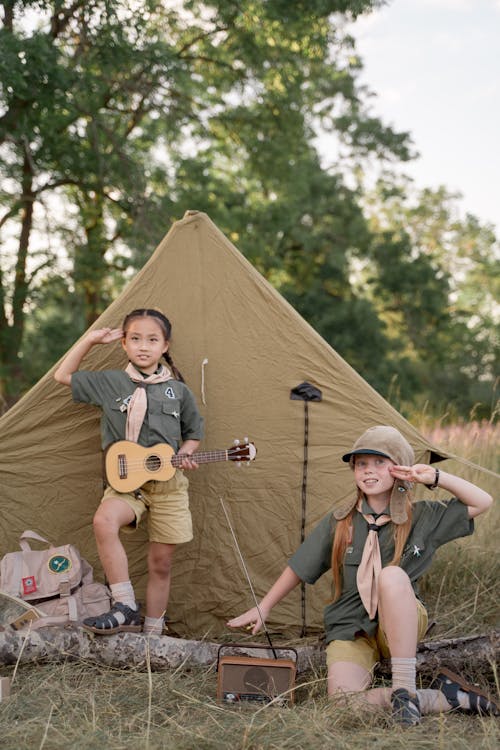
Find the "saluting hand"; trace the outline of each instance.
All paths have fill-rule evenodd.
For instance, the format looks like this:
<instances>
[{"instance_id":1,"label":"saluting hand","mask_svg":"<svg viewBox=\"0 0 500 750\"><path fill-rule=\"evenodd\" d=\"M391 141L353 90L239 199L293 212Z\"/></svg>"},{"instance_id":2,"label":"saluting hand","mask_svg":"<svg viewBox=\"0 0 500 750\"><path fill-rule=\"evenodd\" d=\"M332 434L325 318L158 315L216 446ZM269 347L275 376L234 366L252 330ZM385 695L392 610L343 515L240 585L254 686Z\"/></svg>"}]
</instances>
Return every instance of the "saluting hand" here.
<instances>
[{"instance_id":1,"label":"saluting hand","mask_svg":"<svg viewBox=\"0 0 500 750\"><path fill-rule=\"evenodd\" d=\"M119 340L123 337L123 330L120 328L112 329L106 326L105 328L97 329L90 331L87 335L87 340L92 344L107 344Z\"/></svg>"},{"instance_id":2,"label":"saluting hand","mask_svg":"<svg viewBox=\"0 0 500 750\"><path fill-rule=\"evenodd\" d=\"M435 478L435 468L425 464L416 464L412 466L407 466L397 465L391 466L389 470L392 476L400 480L425 484L432 484Z\"/></svg>"},{"instance_id":3,"label":"saluting hand","mask_svg":"<svg viewBox=\"0 0 500 750\"><path fill-rule=\"evenodd\" d=\"M54 373L54 379L58 382L65 385L70 386L71 382L72 374L77 371L83 358L92 348L95 344L108 344L117 341L123 337L123 332L121 328L114 329L106 327L89 331L83 338L79 340L62 361Z\"/></svg>"}]
</instances>

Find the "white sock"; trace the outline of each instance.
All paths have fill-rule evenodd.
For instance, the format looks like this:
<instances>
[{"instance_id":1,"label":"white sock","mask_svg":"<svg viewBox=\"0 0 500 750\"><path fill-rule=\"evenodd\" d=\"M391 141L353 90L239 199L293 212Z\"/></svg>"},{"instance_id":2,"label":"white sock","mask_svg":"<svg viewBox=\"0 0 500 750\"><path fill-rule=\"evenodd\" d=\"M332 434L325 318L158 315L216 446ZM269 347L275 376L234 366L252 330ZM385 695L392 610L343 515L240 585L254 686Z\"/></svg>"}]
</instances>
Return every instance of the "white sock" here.
<instances>
[{"instance_id":1,"label":"white sock","mask_svg":"<svg viewBox=\"0 0 500 750\"><path fill-rule=\"evenodd\" d=\"M441 690L431 689L427 689L423 690L418 691L419 698L422 694L426 709L425 713L437 713L450 711L454 708L449 702L445 695ZM469 711L471 707L471 698L469 692L459 689L457 692L457 700L460 708L464 711Z\"/></svg>"},{"instance_id":2,"label":"white sock","mask_svg":"<svg viewBox=\"0 0 500 750\"><path fill-rule=\"evenodd\" d=\"M143 633L147 635L162 635L163 629L163 616L158 618L145 616L143 627Z\"/></svg>"},{"instance_id":3,"label":"white sock","mask_svg":"<svg viewBox=\"0 0 500 750\"><path fill-rule=\"evenodd\" d=\"M395 690L399 688L405 688L412 695L416 695L416 657L410 658L395 658L391 658L392 682L392 690Z\"/></svg>"},{"instance_id":4,"label":"white sock","mask_svg":"<svg viewBox=\"0 0 500 750\"><path fill-rule=\"evenodd\" d=\"M439 690L427 688L429 689L419 689L417 692L420 703L421 713L424 714L430 714L446 712L451 710L451 707L443 692Z\"/></svg>"},{"instance_id":5,"label":"white sock","mask_svg":"<svg viewBox=\"0 0 500 750\"><path fill-rule=\"evenodd\" d=\"M110 588L112 596L113 602L120 602L133 609L137 609L135 598L135 596L131 582L130 581L121 582L113 584L110 584Z\"/></svg>"}]
</instances>

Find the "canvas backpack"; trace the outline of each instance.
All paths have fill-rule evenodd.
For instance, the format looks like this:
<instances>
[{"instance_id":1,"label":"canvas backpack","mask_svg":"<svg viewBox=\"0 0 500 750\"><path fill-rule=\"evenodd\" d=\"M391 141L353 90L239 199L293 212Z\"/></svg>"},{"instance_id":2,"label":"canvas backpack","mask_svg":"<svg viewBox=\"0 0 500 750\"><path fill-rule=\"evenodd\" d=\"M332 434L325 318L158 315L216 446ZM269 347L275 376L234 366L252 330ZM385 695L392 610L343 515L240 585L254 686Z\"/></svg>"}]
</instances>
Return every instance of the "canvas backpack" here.
<instances>
[{"instance_id":1,"label":"canvas backpack","mask_svg":"<svg viewBox=\"0 0 500 750\"><path fill-rule=\"evenodd\" d=\"M33 607L34 616L11 624L16 630L28 625L33 629L49 625L80 624L85 617L101 615L109 610L111 602L109 589L105 585L93 580L93 569L74 545L68 544L56 547L34 531L27 530L20 537L20 551L8 553L0 560L0 589L10 596L20 599ZM47 549L35 550L30 548L29 539L49 545Z\"/></svg>"}]
</instances>

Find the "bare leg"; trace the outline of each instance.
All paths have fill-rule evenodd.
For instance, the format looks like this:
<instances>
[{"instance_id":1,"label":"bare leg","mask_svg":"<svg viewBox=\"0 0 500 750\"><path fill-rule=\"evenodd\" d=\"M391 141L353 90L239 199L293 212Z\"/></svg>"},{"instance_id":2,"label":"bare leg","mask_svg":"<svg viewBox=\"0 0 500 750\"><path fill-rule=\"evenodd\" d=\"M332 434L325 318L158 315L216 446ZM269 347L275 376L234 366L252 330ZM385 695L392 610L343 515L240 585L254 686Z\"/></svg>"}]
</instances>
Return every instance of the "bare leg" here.
<instances>
[{"instance_id":1,"label":"bare leg","mask_svg":"<svg viewBox=\"0 0 500 750\"><path fill-rule=\"evenodd\" d=\"M416 654L418 635L418 624L417 603L409 577L402 569L396 566L386 566L380 573L377 583L379 598L378 612L380 624L385 634L389 648L391 657L413 658Z\"/></svg>"},{"instance_id":2,"label":"bare leg","mask_svg":"<svg viewBox=\"0 0 500 750\"><path fill-rule=\"evenodd\" d=\"M150 542L148 556L148 578L146 598L146 615L151 618L159 618L163 617L167 607L170 589L172 561L176 545L156 542Z\"/></svg>"},{"instance_id":3,"label":"bare leg","mask_svg":"<svg viewBox=\"0 0 500 750\"><path fill-rule=\"evenodd\" d=\"M384 631L392 659L413 659L416 653L418 634L418 616L416 599L409 578L403 570L394 566L388 566L382 570L378 580L379 605L378 609L380 625ZM358 698L373 707L390 709L393 688L379 688L367 689L371 681L371 674L359 665L349 662L337 662L330 665L328 673L328 690L330 697L334 698L349 693L359 693ZM420 700L421 714L446 712L452 709L442 690L431 689L418 690L414 689ZM461 706L466 711L471 704L471 698L467 692L458 692L458 699ZM494 713L495 705L486 701L483 714Z\"/></svg>"},{"instance_id":4,"label":"bare leg","mask_svg":"<svg viewBox=\"0 0 500 750\"><path fill-rule=\"evenodd\" d=\"M372 678L371 673L361 666L353 662L339 661L330 665L328 671L328 694L331 698L340 695L338 694L366 691L370 684Z\"/></svg>"},{"instance_id":5,"label":"bare leg","mask_svg":"<svg viewBox=\"0 0 500 750\"><path fill-rule=\"evenodd\" d=\"M408 577L403 570L395 566L388 566L382 570L378 580L379 608L379 619L386 636L392 657L414 658L416 653L418 626L417 606L415 596ZM363 691L363 700L375 707L390 708L392 688L378 688L368 689L371 682L371 674L363 667L351 662L337 662L330 665L328 675L328 691L330 696L337 696L341 693L353 693Z\"/></svg>"},{"instance_id":6,"label":"bare leg","mask_svg":"<svg viewBox=\"0 0 500 750\"><path fill-rule=\"evenodd\" d=\"M352 662L340 661L329 664L328 673L328 694L330 699L335 706L341 709L347 709L363 715L374 713L381 708L378 704L368 701L368 697L373 691L368 689L372 680L372 673L362 666Z\"/></svg>"},{"instance_id":7,"label":"bare leg","mask_svg":"<svg viewBox=\"0 0 500 750\"><path fill-rule=\"evenodd\" d=\"M83 622L84 627L94 633L105 635L124 631L137 632L141 631L140 615L136 605L133 589L129 577L127 556L119 538L120 528L131 523L135 517L133 510L124 501L117 497L109 497L101 503L94 517L94 529L99 556L111 589L113 604L109 612L97 616L85 618Z\"/></svg>"},{"instance_id":8,"label":"bare leg","mask_svg":"<svg viewBox=\"0 0 500 750\"><path fill-rule=\"evenodd\" d=\"M418 633L418 618L416 598L408 576L402 569L396 566L387 566L381 571L377 583L379 600L378 611L380 625L384 632L390 652L391 658L412 659L416 656ZM392 688L374 688L368 692L367 699L371 704L386 708L390 708ZM412 692L417 692L415 686Z\"/></svg>"},{"instance_id":9,"label":"bare leg","mask_svg":"<svg viewBox=\"0 0 500 750\"><path fill-rule=\"evenodd\" d=\"M128 525L134 521L135 515L131 507L118 498L110 497L101 503L94 516L94 530L98 552L107 579L110 584L127 581L129 577L127 556L119 537L119 532L121 527Z\"/></svg>"},{"instance_id":10,"label":"bare leg","mask_svg":"<svg viewBox=\"0 0 500 750\"><path fill-rule=\"evenodd\" d=\"M372 680L372 676L370 672L363 667L353 662L343 662L339 661L330 665L328 671L328 693L330 698L338 698L342 695L357 693L362 693L359 697L366 704L367 702L373 706L386 708L390 707L391 688L376 688L368 689Z\"/></svg>"}]
</instances>

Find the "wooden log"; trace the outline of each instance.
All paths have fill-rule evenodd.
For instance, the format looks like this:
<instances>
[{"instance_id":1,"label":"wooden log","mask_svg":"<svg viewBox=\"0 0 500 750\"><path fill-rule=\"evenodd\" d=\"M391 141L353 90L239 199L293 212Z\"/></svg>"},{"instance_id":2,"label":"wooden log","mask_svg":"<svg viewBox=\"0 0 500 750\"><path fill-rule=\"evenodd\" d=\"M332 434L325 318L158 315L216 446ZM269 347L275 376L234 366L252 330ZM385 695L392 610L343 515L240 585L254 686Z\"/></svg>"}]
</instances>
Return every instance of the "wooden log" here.
<instances>
[{"instance_id":1,"label":"wooden log","mask_svg":"<svg viewBox=\"0 0 500 750\"><path fill-rule=\"evenodd\" d=\"M211 667L216 664L220 643L197 641L165 636L145 636L133 633L124 633L108 636L94 636L80 628L51 626L32 631L24 632L7 629L0 631L0 665L81 659L118 668L150 669L157 671L173 668L196 666ZM419 643L417 655L417 670L420 674L431 675L444 666L469 674L492 675L499 656L500 646L500 629L487 634ZM297 672L325 666L325 653L321 642L312 645L294 646L297 656ZM271 657L270 650L262 643L262 649L246 649L242 643L237 648L224 645L224 654L236 653L251 656ZM378 670L381 675L389 675L389 665L384 661ZM287 646L274 645L280 649L279 656L290 656L280 650Z\"/></svg>"},{"instance_id":2,"label":"wooden log","mask_svg":"<svg viewBox=\"0 0 500 750\"><path fill-rule=\"evenodd\" d=\"M419 644L417 650L417 671L421 676L432 677L438 672L440 668L446 667L456 672L462 672L472 678L476 675L494 680L496 667L500 653L500 630L494 630L487 634L450 639L445 639L433 641L424 641ZM390 676L390 664L389 660L383 660L378 669L378 674L385 676Z\"/></svg>"},{"instance_id":3,"label":"wooden log","mask_svg":"<svg viewBox=\"0 0 500 750\"><path fill-rule=\"evenodd\" d=\"M165 636L146 636L134 633L123 633L107 636L93 635L80 628L51 626L25 632L6 629L0 632L0 666L18 662L22 664L35 662L83 659L118 668L150 668L155 671L194 665L209 667L216 665L220 643L190 640ZM298 670L303 671L317 661L318 645L296 648ZM269 656L270 650L262 643L262 649L224 646L224 655L235 653L260 657ZM280 649L280 656L290 656Z\"/></svg>"}]
</instances>

